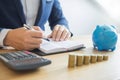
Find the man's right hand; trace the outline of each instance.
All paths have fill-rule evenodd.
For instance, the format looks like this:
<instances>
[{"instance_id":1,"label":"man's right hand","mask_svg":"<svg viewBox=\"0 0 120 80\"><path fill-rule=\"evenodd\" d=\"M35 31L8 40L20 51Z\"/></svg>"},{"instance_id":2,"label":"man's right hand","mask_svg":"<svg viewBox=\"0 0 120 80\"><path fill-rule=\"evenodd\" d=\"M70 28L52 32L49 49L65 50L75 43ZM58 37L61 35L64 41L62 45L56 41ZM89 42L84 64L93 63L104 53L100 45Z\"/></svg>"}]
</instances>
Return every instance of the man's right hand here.
<instances>
[{"instance_id":1,"label":"man's right hand","mask_svg":"<svg viewBox=\"0 0 120 80\"><path fill-rule=\"evenodd\" d=\"M38 27L34 27L35 30L28 30L23 27L21 28L14 29L9 31L4 40L4 45L13 47L18 50L31 50L35 48L39 48L41 43L42 43L41 37L42 39L43 35L43 31Z\"/></svg>"}]
</instances>

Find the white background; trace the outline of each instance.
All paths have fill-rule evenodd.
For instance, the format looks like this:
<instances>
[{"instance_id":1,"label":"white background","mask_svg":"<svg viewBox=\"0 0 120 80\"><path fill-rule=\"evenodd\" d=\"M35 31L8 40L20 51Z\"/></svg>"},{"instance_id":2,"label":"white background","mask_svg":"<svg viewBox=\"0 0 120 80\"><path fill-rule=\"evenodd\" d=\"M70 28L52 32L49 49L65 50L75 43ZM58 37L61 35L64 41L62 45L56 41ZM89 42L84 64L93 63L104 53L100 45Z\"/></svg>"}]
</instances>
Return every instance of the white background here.
<instances>
[{"instance_id":1,"label":"white background","mask_svg":"<svg viewBox=\"0 0 120 80\"><path fill-rule=\"evenodd\" d=\"M118 7L115 6L115 4L120 3L120 1L116 0L110 0L114 2L116 1L116 3L114 3L114 5L111 4L109 0L82 0L60 0L62 8L63 8L63 11L69 23L70 29L74 34L75 36L78 35L88 34L92 34L92 33L94 30L97 24L98 25L104 25L104 24L108 25L112 25L116 26L117 30L117 32L120 32L120 27L119 29L120 23L120 14L118 15L115 14L111 15L113 10L114 12L116 8L116 11L120 12L120 6Z\"/></svg>"}]
</instances>

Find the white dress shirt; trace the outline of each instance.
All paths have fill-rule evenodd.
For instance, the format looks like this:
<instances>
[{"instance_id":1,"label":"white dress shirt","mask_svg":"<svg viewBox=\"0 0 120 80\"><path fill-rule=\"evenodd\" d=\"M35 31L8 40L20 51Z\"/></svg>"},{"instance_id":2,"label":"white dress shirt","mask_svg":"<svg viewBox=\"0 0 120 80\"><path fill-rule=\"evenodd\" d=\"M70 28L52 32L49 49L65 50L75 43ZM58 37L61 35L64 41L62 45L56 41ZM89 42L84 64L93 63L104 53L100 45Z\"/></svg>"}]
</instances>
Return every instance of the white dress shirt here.
<instances>
[{"instance_id":1,"label":"white dress shirt","mask_svg":"<svg viewBox=\"0 0 120 80\"><path fill-rule=\"evenodd\" d=\"M21 0L21 2L23 6L24 14L25 14L26 24L28 24L32 26L33 26L36 20L37 15L40 4L40 0ZM0 47L4 47L4 46L3 42L5 37L10 29L3 29L2 31L1 29L0 36Z\"/></svg>"},{"instance_id":2,"label":"white dress shirt","mask_svg":"<svg viewBox=\"0 0 120 80\"><path fill-rule=\"evenodd\" d=\"M34 25L37 15L40 4L40 0L21 0L21 4L22 3L25 16L26 20L26 24L28 24L32 26Z\"/></svg>"}]
</instances>

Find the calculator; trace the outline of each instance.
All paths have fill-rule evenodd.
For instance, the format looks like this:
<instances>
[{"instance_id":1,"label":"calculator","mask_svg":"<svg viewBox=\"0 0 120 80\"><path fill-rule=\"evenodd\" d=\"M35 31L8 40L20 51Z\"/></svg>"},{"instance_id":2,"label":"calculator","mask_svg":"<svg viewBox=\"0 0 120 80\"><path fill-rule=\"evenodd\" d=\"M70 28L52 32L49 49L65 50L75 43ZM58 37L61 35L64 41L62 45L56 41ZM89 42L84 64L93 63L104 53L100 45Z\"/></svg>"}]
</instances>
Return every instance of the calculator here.
<instances>
[{"instance_id":1,"label":"calculator","mask_svg":"<svg viewBox=\"0 0 120 80\"><path fill-rule=\"evenodd\" d=\"M46 59L38 55L28 51L18 51L16 52L12 52L0 54L0 59L10 68L14 70L31 70L36 69L43 66L47 65L51 63L51 60Z\"/></svg>"}]
</instances>

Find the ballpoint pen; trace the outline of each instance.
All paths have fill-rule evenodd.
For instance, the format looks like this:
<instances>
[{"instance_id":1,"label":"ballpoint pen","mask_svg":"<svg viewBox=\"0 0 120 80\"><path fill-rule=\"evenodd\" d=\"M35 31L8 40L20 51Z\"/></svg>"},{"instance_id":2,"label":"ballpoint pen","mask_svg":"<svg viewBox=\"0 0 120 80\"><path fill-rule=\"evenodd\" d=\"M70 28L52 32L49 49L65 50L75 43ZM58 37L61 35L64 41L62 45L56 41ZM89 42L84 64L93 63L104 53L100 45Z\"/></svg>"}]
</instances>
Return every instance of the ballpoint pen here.
<instances>
[{"instance_id":1,"label":"ballpoint pen","mask_svg":"<svg viewBox=\"0 0 120 80\"><path fill-rule=\"evenodd\" d=\"M35 30L32 28L33 27L26 24L23 25L26 29L31 30ZM42 39L49 41L51 41L47 38L42 37Z\"/></svg>"},{"instance_id":2,"label":"ballpoint pen","mask_svg":"<svg viewBox=\"0 0 120 80\"><path fill-rule=\"evenodd\" d=\"M32 27L26 24L23 24L24 27L29 30L34 30Z\"/></svg>"}]
</instances>

